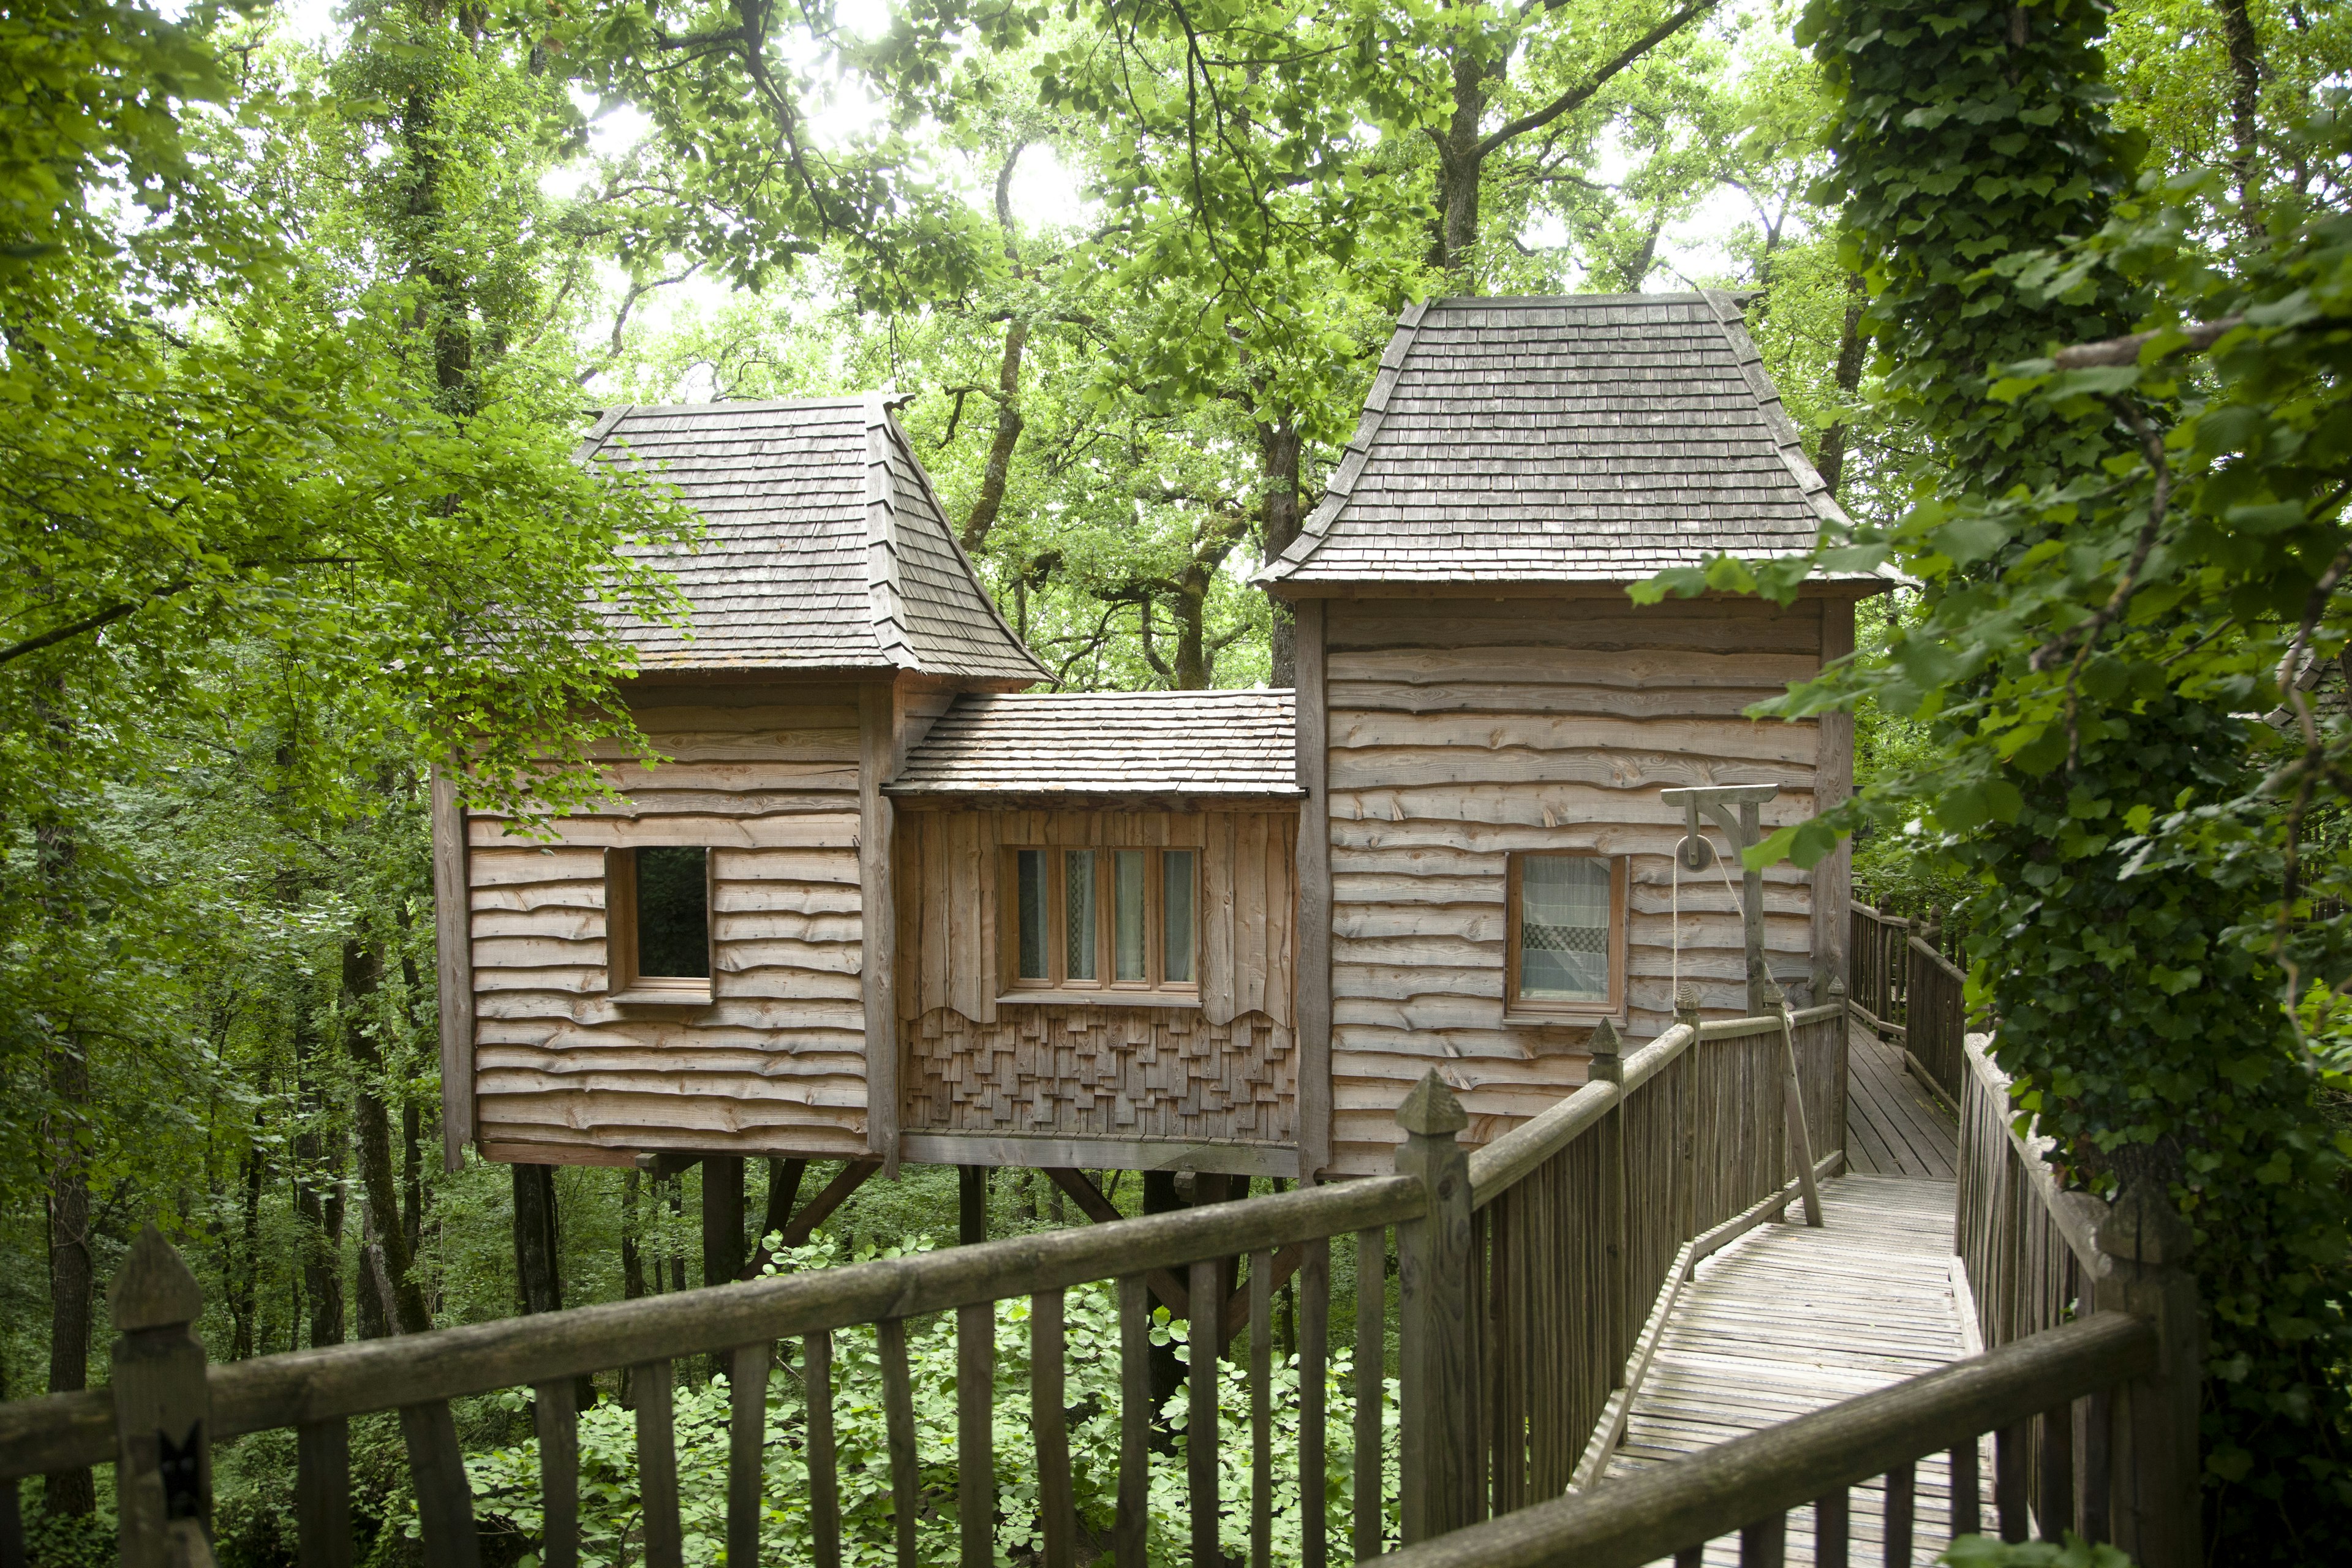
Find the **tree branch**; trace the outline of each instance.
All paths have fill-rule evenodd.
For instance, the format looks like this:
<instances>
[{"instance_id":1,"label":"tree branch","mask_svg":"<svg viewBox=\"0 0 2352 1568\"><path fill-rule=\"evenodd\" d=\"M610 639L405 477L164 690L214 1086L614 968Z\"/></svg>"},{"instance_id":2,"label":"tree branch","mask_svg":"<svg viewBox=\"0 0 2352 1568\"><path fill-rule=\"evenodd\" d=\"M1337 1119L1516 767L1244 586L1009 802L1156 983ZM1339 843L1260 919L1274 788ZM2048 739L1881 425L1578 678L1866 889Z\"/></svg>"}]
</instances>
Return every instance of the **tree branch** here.
<instances>
[{"instance_id":1,"label":"tree branch","mask_svg":"<svg viewBox=\"0 0 2352 1568\"><path fill-rule=\"evenodd\" d=\"M1610 80L1638 61L1651 50L1715 7L1717 0L1693 0L1627 47L1579 86L1564 93L1540 110L1505 123L1479 142L1473 152L1473 162L1528 131L1539 129L1590 100Z\"/></svg>"}]
</instances>

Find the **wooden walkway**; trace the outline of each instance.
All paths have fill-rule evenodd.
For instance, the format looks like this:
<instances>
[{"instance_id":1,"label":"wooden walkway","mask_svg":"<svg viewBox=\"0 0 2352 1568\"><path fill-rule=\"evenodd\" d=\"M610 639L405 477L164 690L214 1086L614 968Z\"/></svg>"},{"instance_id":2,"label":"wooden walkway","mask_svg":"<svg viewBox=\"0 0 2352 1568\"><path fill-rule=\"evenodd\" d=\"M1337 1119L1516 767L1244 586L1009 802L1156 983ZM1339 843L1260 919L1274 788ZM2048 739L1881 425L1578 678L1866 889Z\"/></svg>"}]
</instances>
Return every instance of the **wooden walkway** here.
<instances>
[{"instance_id":1,"label":"wooden walkway","mask_svg":"<svg viewBox=\"0 0 2352 1568\"><path fill-rule=\"evenodd\" d=\"M1905 1068L1901 1052L1882 1043L1859 1022L1851 1026L1848 1093L1848 1168L1855 1173L1917 1177L1945 1182L1955 1181L1958 1165L1957 1121L1951 1112Z\"/></svg>"},{"instance_id":2,"label":"wooden walkway","mask_svg":"<svg viewBox=\"0 0 2352 1568\"><path fill-rule=\"evenodd\" d=\"M1655 1358L1630 1411L1625 1437L1607 1473L1611 1478L1664 1462L1939 1366L1975 1350L1964 1328L1955 1288L1954 1186L1950 1182L1854 1174L1823 1184L1824 1227L1768 1223L1700 1266L1665 1326ZM1948 1465L1941 1457L1921 1463L1916 1481L1915 1563L1931 1565L1949 1539ZM1851 1502L1852 1562L1883 1562L1884 1486L1874 1482L1854 1489ZM1806 1508L1790 1515L1787 1563L1812 1563L1812 1512ZM1709 1546L1706 1563L1726 1568L1738 1562L1738 1542L1730 1538Z\"/></svg>"}]
</instances>

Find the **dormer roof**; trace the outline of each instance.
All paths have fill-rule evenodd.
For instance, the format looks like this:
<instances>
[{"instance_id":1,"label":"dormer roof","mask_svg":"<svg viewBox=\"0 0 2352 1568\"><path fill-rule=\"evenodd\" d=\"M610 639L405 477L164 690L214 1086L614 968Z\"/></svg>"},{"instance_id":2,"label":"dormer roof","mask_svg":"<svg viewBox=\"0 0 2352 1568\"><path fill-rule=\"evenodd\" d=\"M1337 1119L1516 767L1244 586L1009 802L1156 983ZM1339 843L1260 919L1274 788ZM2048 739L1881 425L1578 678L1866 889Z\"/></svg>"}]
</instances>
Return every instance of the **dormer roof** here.
<instances>
[{"instance_id":1,"label":"dormer roof","mask_svg":"<svg viewBox=\"0 0 2352 1568\"><path fill-rule=\"evenodd\" d=\"M1766 374L1732 295L1711 289L1701 293L1440 299L1404 311L1327 495L1292 544L1256 577L1280 594L1310 596L1343 584L1631 582L1725 552L1750 559L1811 550L1823 523L1844 521Z\"/></svg>"},{"instance_id":2,"label":"dormer roof","mask_svg":"<svg viewBox=\"0 0 2352 1568\"><path fill-rule=\"evenodd\" d=\"M647 673L762 670L897 670L1024 685L1047 676L998 613L948 524L929 479L880 394L856 397L615 407L605 411L576 453L579 459L656 471L703 518L707 532L699 549L645 552L671 572L692 608L691 635L628 616L619 627Z\"/></svg>"}]
</instances>

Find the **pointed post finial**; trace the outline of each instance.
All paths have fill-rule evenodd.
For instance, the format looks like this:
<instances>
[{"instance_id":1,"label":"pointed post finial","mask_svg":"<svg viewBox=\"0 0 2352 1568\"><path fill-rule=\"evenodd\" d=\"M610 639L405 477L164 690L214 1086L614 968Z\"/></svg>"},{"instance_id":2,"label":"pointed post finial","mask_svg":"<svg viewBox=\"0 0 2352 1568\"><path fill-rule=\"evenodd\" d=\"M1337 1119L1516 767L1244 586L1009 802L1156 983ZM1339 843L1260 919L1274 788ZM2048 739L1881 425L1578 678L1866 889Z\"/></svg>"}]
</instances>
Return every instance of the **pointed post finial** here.
<instances>
[{"instance_id":1,"label":"pointed post finial","mask_svg":"<svg viewBox=\"0 0 2352 1568\"><path fill-rule=\"evenodd\" d=\"M1589 1081L1623 1082L1623 1073L1621 1038L1613 1022L1604 1017L1595 1026L1588 1043L1592 1057L1588 1070Z\"/></svg>"},{"instance_id":2,"label":"pointed post finial","mask_svg":"<svg viewBox=\"0 0 2352 1568\"><path fill-rule=\"evenodd\" d=\"M143 1228L116 1275L109 1291L110 1316L118 1332L127 1333L186 1325L201 1316L203 1297L196 1277L152 1222Z\"/></svg>"},{"instance_id":3,"label":"pointed post finial","mask_svg":"<svg viewBox=\"0 0 2352 1568\"><path fill-rule=\"evenodd\" d=\"M1455 1095L1434 1068L1411 1090L1396 1113L1396 1120L1407 1132L1422 1136L1448 1136L1467 1127L1468 1118Z\"/></svg>"}]
</instances>

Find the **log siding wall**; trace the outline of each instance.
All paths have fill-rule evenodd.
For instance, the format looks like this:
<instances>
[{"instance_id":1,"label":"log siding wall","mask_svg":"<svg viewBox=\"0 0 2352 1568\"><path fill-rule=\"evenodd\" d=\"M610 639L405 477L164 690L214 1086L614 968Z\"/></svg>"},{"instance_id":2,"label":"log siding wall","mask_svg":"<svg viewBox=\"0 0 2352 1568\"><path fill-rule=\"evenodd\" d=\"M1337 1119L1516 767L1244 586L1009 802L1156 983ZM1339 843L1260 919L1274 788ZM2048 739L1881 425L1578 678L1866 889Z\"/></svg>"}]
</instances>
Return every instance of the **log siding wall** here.
<instances>
[{"instance_id":1,"label":"log siding wall","mask_svg":"<svg viewBox=\"0 0 2352 1568\"><path fill-rule=\"evenodd\" d=\"M1626 1032L1645 1038L1670 1026L1674 942L1670 853L1684 830L1657 791L1680 784L1776 783L1782 793L1763 813L1769 826L1801 820L1813 811L1819 727L1748 721L1740 710L1817 670L1825 646L1822 602L1805 599L1786 611L1751 601L1705 599L1637 608L1616 591L1567 599L1337 599L1326 601L1332 954L1333 1171L1370 1174L1389 1170L1398 1138L1393 1110L1421 1074L1439 1067L1471 1113L1470 1141L1486 1142L1585 1079L1587 1028L1505 1023L1506 873L1510 852L1577 848L1630 858ZM1744 1012L1744 964L1736 899L1715 872L1683 881L1680 972L1713 1014ZM1811 879L1783 865L1766 873L1766 948L1771 966L1801 1002L1811 992L1813 936Z\"/></svg>"},{"instance_id":2,"label":"log siding wall","mask_svg":"<svg viewBox=\"0 0 2352 1568\"><path fill-rule=\"evenodd\" d=\"M899 1034L906 1058L901 1114L904 1131L1280 1145L1295 1142L1297 1059L1294 1032L1296 811L971 810L931 807L901 810L898 837ZM1005 849L1021 847L1193 848L1201 853L1199 1005L1001 1002L1000 873Z\"/></svg>"},{"instance_id":3,"label":"log siding wall","mask_svg":"<svg viewBox=\"0 0 2352 1568\"><path fill-rule=\"evenodd\" d=\"M562 822L558 845L511 837L499 819L476 815L467 825L478 1142L488 1157L551 1163L625 1163L637 1150L670 1149L849 1157L866 1152L866 1026L862 1010L858 692L850 685L658 688L632 694L637 723L669 759L651 772L618 754L603 759L626 804ZM607 1000L604 848L651 845L705 845L712 852L713 1005L698 1009L617 1005Z\"/></svg>"}]
</instances>

